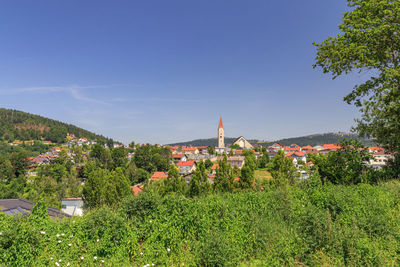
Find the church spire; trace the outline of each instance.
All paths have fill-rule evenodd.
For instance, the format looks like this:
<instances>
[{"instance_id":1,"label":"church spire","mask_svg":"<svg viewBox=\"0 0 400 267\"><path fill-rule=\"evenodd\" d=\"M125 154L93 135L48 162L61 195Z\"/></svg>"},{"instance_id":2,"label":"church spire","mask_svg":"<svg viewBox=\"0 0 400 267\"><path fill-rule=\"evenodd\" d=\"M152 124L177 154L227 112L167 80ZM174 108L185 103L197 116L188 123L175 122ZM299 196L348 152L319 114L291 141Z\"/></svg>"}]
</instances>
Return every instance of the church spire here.
<instances>
[{"instance_id":1,"label":"church spire","mask_svg":"<svg viewBox=\"0 0 400 267\"><path fill-rule=\"evenodd\" d=\"M221 115L220 118L219 127L217 128L223 128L222 117Z\"/></svg>"}]
</instances>

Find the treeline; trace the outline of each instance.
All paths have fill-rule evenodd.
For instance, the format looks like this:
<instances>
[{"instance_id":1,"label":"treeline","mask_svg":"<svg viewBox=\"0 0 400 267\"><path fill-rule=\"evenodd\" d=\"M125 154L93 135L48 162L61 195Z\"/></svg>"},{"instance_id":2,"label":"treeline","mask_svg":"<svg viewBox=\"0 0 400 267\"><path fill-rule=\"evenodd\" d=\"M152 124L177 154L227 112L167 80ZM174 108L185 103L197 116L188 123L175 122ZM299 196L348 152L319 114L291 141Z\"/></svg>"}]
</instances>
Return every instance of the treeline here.
<instances>
[{"instance_id":1,"label":"treeline","mask_svg":"<svg viewBox=\"0 0 400 267\"><path fill-rule=\"evenodd\" d=\"M363 144L367 146L374 145L373 140L366 138L359 137L357 134L337 133L327 133L323 134L319 134L311 135L300 137L282 139L272 142L264 143L260 143L264 146L269 146L275 143L278 143L284 146L287 146L292 144L296 144L300 146L304 146L309 145L313 146L327 144L335 144L339 143L342 139L349 140L356 140L356 139L360 140Z\"/></svg>"},{"instance_id":2,"label":"treeline","mask_svg":"<svg viewBox=\"0 0 400 267\"><path fill-rule=\"evenodd\" d=\"M106 142L107 138L104 137L70 124L62 123L62 122L16 110L0 108L0 141L3 140L10 142L17 140L39 140L43 139L49 141L60 143L64 142L67 133L74 134L77 138L84 137L93 140L101 140Z\"/></svg>"}]
</instances>

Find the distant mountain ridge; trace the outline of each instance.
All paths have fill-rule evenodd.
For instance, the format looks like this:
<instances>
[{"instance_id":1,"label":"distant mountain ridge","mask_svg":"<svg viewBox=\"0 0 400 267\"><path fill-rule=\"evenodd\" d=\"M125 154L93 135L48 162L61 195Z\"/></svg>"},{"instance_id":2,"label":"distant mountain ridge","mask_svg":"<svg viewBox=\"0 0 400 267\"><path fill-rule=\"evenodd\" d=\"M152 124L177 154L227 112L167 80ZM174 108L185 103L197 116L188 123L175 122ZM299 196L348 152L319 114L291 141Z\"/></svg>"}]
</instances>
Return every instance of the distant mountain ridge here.
<instances>
[{"instance_id":1,"label":"distant mountain ridge","mask_svg":"<svg viewBox=\"0 0 400 267\"><path fill-rule=\"evenodd\" d=\"M76 126L51 119L45 117L11 109L0 108L0 140L11 141L18 139L22 141L31 140L39 140L43 139L49 141L60 143L64 141L67 133L73 134L78 138L87 138L93 140L99 140L104 141L111 140L107 138Z\"/></svg>"},{"instance_id":2,"label":"distant mountain ridge","mask_svg":"<svg viewBox=\"0 0 400 267\"><path fill-rule=\"evenodd\" d=\"M366 138L358 138L357 134L349 133L332 133L314 134L306 136L299 137L287 138L269 142L270 141L248 140L252 144L258 143L259 145L268 146L274 143L278 143L285 146L292 144L296 144L300 146L310 145L313 146L325 144L331 144L340 142L340 140L345 139L355 139L357 138L365 145L372 145L375 143L371 140ZM207 139L198 139L190 141L174 143L168 145L193 146L217 146L217 138L209 138ZM228 145L232 144L237 138L225 137L225 144Z\"/></svg>"},{"instance_id":3,"label":"distant mountain ridge","mask_svg":"<svg viewBox=\"0 0 400 267\"><path fill-rule=\"evenodd\" d=\"M339 132L337 133L332 133L314 134L306 136L289 138L282 139L272 142L261 143L265 146L268 146L274 143L278 143L285 146L292 144L296 144L300 146L304 146L309 145L313 146L325 144L335 144L339 142L344 139L348 140L350 139L355 140L353 139L358 139L365 145L372 145L374 144L373 140L365 138L360 138L357 134L351 133L347 133Z\"/></svg>"}]
</instances>

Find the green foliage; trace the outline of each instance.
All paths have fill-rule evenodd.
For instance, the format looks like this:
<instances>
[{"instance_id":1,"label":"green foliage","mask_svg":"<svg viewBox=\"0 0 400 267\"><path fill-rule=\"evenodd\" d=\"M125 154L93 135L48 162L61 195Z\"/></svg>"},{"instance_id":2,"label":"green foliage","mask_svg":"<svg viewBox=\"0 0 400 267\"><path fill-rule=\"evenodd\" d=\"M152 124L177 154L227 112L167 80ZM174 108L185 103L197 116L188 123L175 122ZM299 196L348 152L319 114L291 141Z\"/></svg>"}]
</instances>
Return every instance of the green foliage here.
<instances>
[{"instance_id":1,"label":"green foliage","mask_svg":"<svg viewBox=\"0 0 400 267\"><path fill-rule=\"evenodd\" d=\"M171 165L168 171L168 178L162 180L161 182L161 186L159 192L161 195L165 195L171 193L175 193L183 195L186 193L187 187L186 181L179 175L179 171L177 167L173 165Z\"/></svg>"},{"instance_id":2,"label":"green foliage","mask_svg":"<svg viewBox=\"0 0 400 267\"><path fill-rule=\"evenodd\" d=\"M214 190L220 192L231 192L233 189L233 178L234 180L233 174L233 170L229 164L227 162L227 158L225 154L223 158L223 159L218 162L219 167L217 169L216 175L214 181Z\"/></svg>"},{"instance_id":3,"label":"green foliage","mask_svg":"<svg viewBox=\"0 0 400 267\"><path fill-rule=\"evenodd\" d=\"M376 185L361 184L346 186L321 183L317 175L311 179L294 185L258 192L243 192L216 194L193 198L170 194L164 197L150 192L144 192L137 197L129 196L118 211L103 207L91 211L81 218L74 218L58 221L34 219L45 217L45 207L40 203L31 216L11 217L0 213L0 265L31 266L53 265L58 261L60 265L81 266L142 266L147 264L161 266L194 266L292 266L296 265L313 266L397 266L400 260L399 226L400 216L399 202L400 194L400 185L397 181Z\"/></svg>"},{"instance_id":4,"label":"green foliage","mask_svg":"<svg viewBox=\"0 0 400 267\"><path fill-rule=\"evenodd\" d=\"M334 37L330 37L320 44L314 44L317 48L317 55L314 67L321 67L324 73L331 73L333 78L353 72L364 72L373 76L361 84L354 87L353 91L344 98L347 103L356 105L361 110L361 118L357 120L358 124L356 129L361 135L374 137L377 143L398 154L400 150L400 133L399 129L400 99L400 38L399 34L400 26L398 22L400 18L400 2L387 0L348 0L348 5L352 10L343 14L342 22L339 26L341 33Z\"/></svg>"},{"instance_id":5,"label":"green foliage","mask_svg":"<svg viewBox=\"0 0 400 267\"><path fill-rule=\"evenodd\" d=\"M296 168L293 162L293 159L291 158L286 157L284 152L280 149L277 154L272 158L269 168L271 175L274 179L274 181L278 184L284 184L288 182L293 183L295 182L296 178L298 178L298 173Z\"/></svg>"},{"instance_id":6,"label":"green foliage","mask_svg":"<svg viewBox=\"0 0 400 267\"><path fill-rule=\"evenodd\" d=\"M120 204L123 198L131 194L132 192L130 188L130 182L125 176L121 168L117 168L116 170L112 171L105 169L98 168L91 171L83 189L83 197L85 204L88 208L92 208L99 207L104 205L111 206L115 206Z\"/></svg>"},{"instance_id":7,"label":"green foliage","mask_svg":"<svg viewBox=\"0 0 400 267\"><path fill-rule=\"evenodd\" d=\"M270 161L270 157L267 151L264 151L262 155L258 160L257 162L258 168L262 169L267 167L267 166Z\"/></svg>"},{"instance_id":8,"label":"green foliage","mask_svg":"<svg viewBox=\"0 0 400 267\"><path fill-rule=\"evenodd\" d=\"M149 145L141 145L136 148L134 157L134 161L137 167L145 170L150 173L157 171L168 171L169 166L170 164L171 152L170 148L166 147L160 147Z\"/></svg>"},{"instance_id":9,"label":"green foliage","mask_svg":"<svg viewBox=\"0 0 400 267\"><path fill-rule=\"evenodd\" d=\"M376 182L375 172L364 163L368 162L371 157L368 151L368 149L364 148L360 142L355 140L347 141L345 140L340 143L341 148L326 155L322 154L316 154L311 156L310 159L314 164L323 180L336 184L347 184L368 183L372 183Z\"/></svg>"}]
</instances>

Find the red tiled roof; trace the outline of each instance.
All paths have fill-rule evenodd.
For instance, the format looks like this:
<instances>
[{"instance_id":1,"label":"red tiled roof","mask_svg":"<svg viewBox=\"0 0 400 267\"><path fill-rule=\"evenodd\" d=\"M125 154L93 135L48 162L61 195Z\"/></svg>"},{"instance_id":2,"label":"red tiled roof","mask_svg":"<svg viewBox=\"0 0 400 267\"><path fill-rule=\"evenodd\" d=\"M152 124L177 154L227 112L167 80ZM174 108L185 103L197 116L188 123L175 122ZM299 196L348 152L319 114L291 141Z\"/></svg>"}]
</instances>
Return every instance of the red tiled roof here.
<instances>
[{"instance_id":1,"label":"red tiled roof","mask_svg":"<svg viewBox=\"0 0 400 267\"><path fill-rule=\"evenodd\" d=\"M302 149L305 150L314 149L312 146L308 145L307 146L303 146Z\"/></svg>"},{"instance_id":2,"label":"red tiled roof","mask_svg":"<svg viewBox=\"0 0 400 267\"><path fill-rule=\"evenodd\" d=\"M182 151L196 151L197 149L197 147L192 147L188 148L182 148Z\"/></svg>"},{"instance_id":3,"label":"red tiled roof","mask_svg":"<svg viewBox=\"0 0 400 267\"><path fill-rule=\"evenodd\" d=\"M143 191L143 187L139 186L131 186L131 190L133 191L135 195L137 195L141 192Z\"/></svg>"},{"instance_id":4,"label":"red tiled roof","mask_svg":"<svg viewBox=\"0 0 400 267\"><path fill-rule=\"evenodd\" d=\"M298 152L290 152L285 155L288 157L292 157L296 156L298 157L302 157L306 154L304 152L300 151Z\"/></svg>"},{"instance_id":5,"label":"red tiled roof","mask_svg":"<svg viewBox=\"0 0 400 267\"><path fill-rule=\"evenodd\" d=\"M381 152L375 152L377 153L373 153L373 155L385 155L385 153Z\"/></svg>"},{"instance_id":6,"label":"red tiled roof","mask_svg":"<svg viewBox=\"0 0 400 267\"><path fill-rule=\"evenodd\" d=\"M179 161L177 164L177 166L193 166L195 163L195 161Z\"/></svg>"},{"instance_id":7,"label":"red tiled roof","mask_svg":"<svg viewBox=\"0 0 400 267\"><path fill-rule=\"evenodd\" d=\"M294 147L292 148L288 146L287 146L283 149L286 151L297 151L295 150L299 151L301 149L298 147Z\"/></svg>"},{"instance_id":8,"label":"red tiled roof","mask_svg":"<svg viewBox=\"0 0 400 267\"><path fill-rule=\"evenodd\" d=\"M152 175L151 179L153 180L157 180L161 178L167 178L168 176L168 174L164 172L156 172Z\"/></svg>"},{"instance_id":9,"label":"red tiled roof","mask_svg":"<svg viewBox=\"0 0 400 267\"><path fill-rule=\"evenodd\" d=\"M186 155L182 154L173 154L173 158L176 159L180 159L184 157Z\"/></svg>"},{"instance_id":10,"label":"red tiled roof","mask_svg":"<svg viewBox=\"0 0 400 267\"><path fill-rule=\"evenodd\" d=\"M330 150L336 149L340 149L341 147L335 144L323 144L323 149L332 149Z\"/></svg>"}]
</instances>

